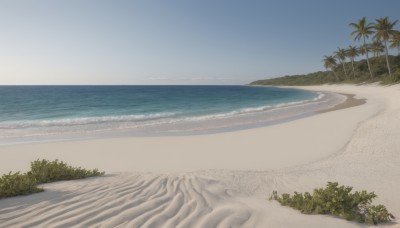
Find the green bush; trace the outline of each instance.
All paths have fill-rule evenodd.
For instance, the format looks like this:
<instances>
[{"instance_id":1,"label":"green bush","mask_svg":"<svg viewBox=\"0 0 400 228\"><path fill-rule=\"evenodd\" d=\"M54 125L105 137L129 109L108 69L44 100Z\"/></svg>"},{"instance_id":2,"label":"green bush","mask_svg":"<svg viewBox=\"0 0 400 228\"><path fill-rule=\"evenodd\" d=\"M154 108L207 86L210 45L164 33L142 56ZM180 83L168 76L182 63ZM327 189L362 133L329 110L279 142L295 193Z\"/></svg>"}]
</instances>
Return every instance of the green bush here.
<instances>
[{"instance_id":1,"label":"green bush","mask_svg":"<svg viewBox=\"0 0 400 228\"><path fill-rule=\"evenodd\" d=\"M305 214L331 214L347 220L355 220L362 223L375 224L391 221L394 217L383 205L371 205L373 199L377 197L373 192L369 193L365 191L351 193L353 187L339 186L337 182L328 182L326 188L320 188L314 189L313 194L306 192L304 194L296 192L292 195L284 193L280 197L276 191L274 191L270 199L278 201L283 206L288 206L299 210Z\"/></svg>"},{"instance_id":2,"label":"green bush","mask_svg":"<svg viewBox=\"0 0 400 228\"><path fill-rule=\"evenodd\" d=\"M19 172L14 173L10 172L11 173L5 174L1 177L0 178L0 198L2 198L20 195L25 195L29 194L43 191L43 189L36 187L37 183L35 179L30 177L26 174L22 174Z\"/></svg>"},{"instance_id":3,"label":"green bush","mask_svg":"<svg viewBox=\"0 0 400 228\"><path fill-rule=\"evenodd\" d=\"M99 172L98 169L89 170L83 169L80 167L77 168L70 166L63 162L58 160L50 161L44 159L42 160L38 160L31 162L31 171L28 172L28 175L32 177L38 181L38 183L45 183L63 180L68 180L79 179L89 177L100 176L104 175L104 172Z\"/></svg>"},{"instance_id":4,"label":"green bush","mask_svg":"<svg viewBox=\"0 0 400 228\"><path fill-rule=\"evenodd\" d=\"M11 172L0 177L0 198L22 195L26 195L43 191L43 189L37 187L37 184L64 180L68 180L79 179L89 177L100 176L104 175L104 172L100 172L96 169L90 170L83 169L79 167L78 168L72 167L61 161L56 160L54 161L49 161L44 159L42 160L38 160L31 162L31 169L29 172L21 174L20 172L13 173Z\"/></svg>"}]
</instances>

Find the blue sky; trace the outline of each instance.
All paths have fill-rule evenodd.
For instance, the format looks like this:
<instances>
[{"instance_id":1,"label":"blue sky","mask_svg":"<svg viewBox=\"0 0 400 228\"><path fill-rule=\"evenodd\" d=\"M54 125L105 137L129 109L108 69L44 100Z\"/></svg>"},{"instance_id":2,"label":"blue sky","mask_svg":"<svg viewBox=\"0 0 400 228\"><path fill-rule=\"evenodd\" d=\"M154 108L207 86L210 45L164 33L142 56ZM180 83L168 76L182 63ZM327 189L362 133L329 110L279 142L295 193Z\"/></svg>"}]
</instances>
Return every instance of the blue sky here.
<instances>
[{"instance_id":1,"label":"blue sky","mask_svg":"<svg viewBox=\"0 0 400 228\"><path fill-rule=\"evenodd\" d=\"M205 0L195 1L173 0L113 1L93 0L43 1L0 0L0 84L243 84L254 80L286 75L307 73L322 70L322 57L335 51L337 47L345 47L356 44L349 35L352 29L347 25L365 16L372 22L376 18L387 16L392 20L399 19L400 1L396 0L290 0L253 1L219 0ZM396 28L400 29L400 22Z\"/></svg>"}]
</instances>

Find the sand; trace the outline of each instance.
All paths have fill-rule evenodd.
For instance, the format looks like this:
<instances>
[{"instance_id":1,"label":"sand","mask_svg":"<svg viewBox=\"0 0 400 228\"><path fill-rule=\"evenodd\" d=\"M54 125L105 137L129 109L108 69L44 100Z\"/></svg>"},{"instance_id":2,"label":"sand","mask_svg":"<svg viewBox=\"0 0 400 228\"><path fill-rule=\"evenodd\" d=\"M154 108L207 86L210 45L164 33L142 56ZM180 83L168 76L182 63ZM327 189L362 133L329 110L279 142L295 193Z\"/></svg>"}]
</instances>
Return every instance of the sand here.
<instances>
[{"instance_id":1,"label":"sand","mask_svg":"<svg viewBox=\"0 0 400 228\"><path fill-rule=\"evenodd\" d=\"M280 192L307 191L324 186L327 181L338 181L342 184L354 186L356 190L365 189L375 192L379 197L375 203L384 203L394 215L400 216L400 151L400 99L400 86L383 87L374 85L364 86L339 85L334 86L303 87L310 90L325 91L356 95L356 101L366 99L366 104L350 107L343 107L316 115L272 126L239 131L197 136L122 138L7 146L1 147L0 173L28 169L29 162L37 158L53 159L58 158L74 165L105 170L109 174L103 177L61 182L43 185L45 192L32 195L0 200L0 227L36 226L41 227L86 227L90 226L113 227L253 227L358 227L359 224L323 215L305 215L266 199L274 189Z\"/></svg>"}]
</instances>

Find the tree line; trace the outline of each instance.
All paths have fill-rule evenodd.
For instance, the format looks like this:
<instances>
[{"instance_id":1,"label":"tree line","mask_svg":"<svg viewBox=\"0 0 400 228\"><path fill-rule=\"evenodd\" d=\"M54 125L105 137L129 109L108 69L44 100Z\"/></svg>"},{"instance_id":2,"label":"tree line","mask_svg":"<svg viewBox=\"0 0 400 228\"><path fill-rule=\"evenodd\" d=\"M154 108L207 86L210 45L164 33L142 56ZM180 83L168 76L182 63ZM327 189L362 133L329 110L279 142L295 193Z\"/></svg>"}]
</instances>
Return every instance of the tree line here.
<instances>
[{"instance_id":1,"label":"tree line","mask_svg":"<svg viewBox=\"0 0 400 228\"><path fill-rule=\"evenodd\" d=\"M376 19L374 23L367 23L365 16L356 23L350 23L349 25L354 29L350 35L354 38L355 41L361 42L360 46L356 47L351 45L347 48L338 48L332 55L324 56L323 62L326 69L332 71L338 81L342 80L341 79L335 70L341 65L346 80L355 79L358 77L354 69L354 61L357 56L364 56L368 66L368 70L370 79L373 80L375 76L370 62L369 54L372 53L375 58L379 57L384 53L388 75L393 83L396 79L394 77L391 69L388 50L391 48L397 49L400 57L400 31L394 29L398 20L391 22L388 17ZM350 70L346 68L346 61L350 59L351 66Z\"/></svg>"}]
</instances>

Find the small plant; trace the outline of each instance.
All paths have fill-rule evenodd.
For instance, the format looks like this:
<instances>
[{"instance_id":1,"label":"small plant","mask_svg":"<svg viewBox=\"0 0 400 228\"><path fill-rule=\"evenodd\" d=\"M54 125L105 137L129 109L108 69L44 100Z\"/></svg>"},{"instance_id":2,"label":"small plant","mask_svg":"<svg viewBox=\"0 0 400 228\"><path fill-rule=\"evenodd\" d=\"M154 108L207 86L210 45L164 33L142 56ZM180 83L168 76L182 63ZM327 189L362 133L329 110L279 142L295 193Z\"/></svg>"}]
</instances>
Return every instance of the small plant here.
<instances>
[{"instance_id":1,"label":"small plant","mask_svg":"<svg viewBox=\"0 0 400 228\"><path fill-rule=\"evenodd\" d=\"M36 180L30 177L26 174L22 174L19 172L14 173L10 172L8 174L4 174L0 179L0 198L2 198L20 195L25 195L29 194L43 191L43 189L39 188L36 186L37 184Z\"/></svg>"},{"instance_id":2,"label":"small plant","mask_svg":"<svg viewBox=\"0 0 400 228\"><path fill-rule=\"evenodd\" d=\"M341 186L336 182L328 182L326 188L320 188L314 189L313 194L306 192L304 194L295 192L291 195L286 193L279 196L277 191L273 191L270 200L276 200L283 206L288 206L299 210L305 214L331 214L347 220L355 220L361 223L366 223L370 225L392 221L390 220L395 218L383 205L371 205L373 199L378 196L373 192L369 193L365 191L351 193L353 187L345 186Z\"/></svg>"},{"instance_id":3,"label":"small plant","mask_svg":"<svg viewBox=\"0 0 400 228\"><path fill-rule=\"evenodd\" d=\"M104 172L100 172L96 169L90 170L83 169L79 167L78 168L70 166L63 162L58 160L50 161L44 159L42 160L38 160L31 162L31 169L29 172L21 174L20 172L13 173L11 172L0 177L0 198L10 197L14 196L31 194L44 191L43 189L37 187L37 184L44 183L59 181L64 180L68 180L79 179L89 177L100 176L104 175Z\"/></svg>"},{"instance_id":4,"label":"small plant","mask_svg":"<svg viewBox=\"0 0 400 228\"><path fill-rule=\"evenodd\" d=\"M79 166L78 168L70 166L63 162L58 160L50 161L44 159L42 160L38 160L31 162L31 171L28 172L28 175L36 179L38 183L45 183L63 180L68 180L79 179L89 177L100 176L104 175L104 172L99 172L98 169L89 170L83 169Z\"/></svg>"}]
</instances>

